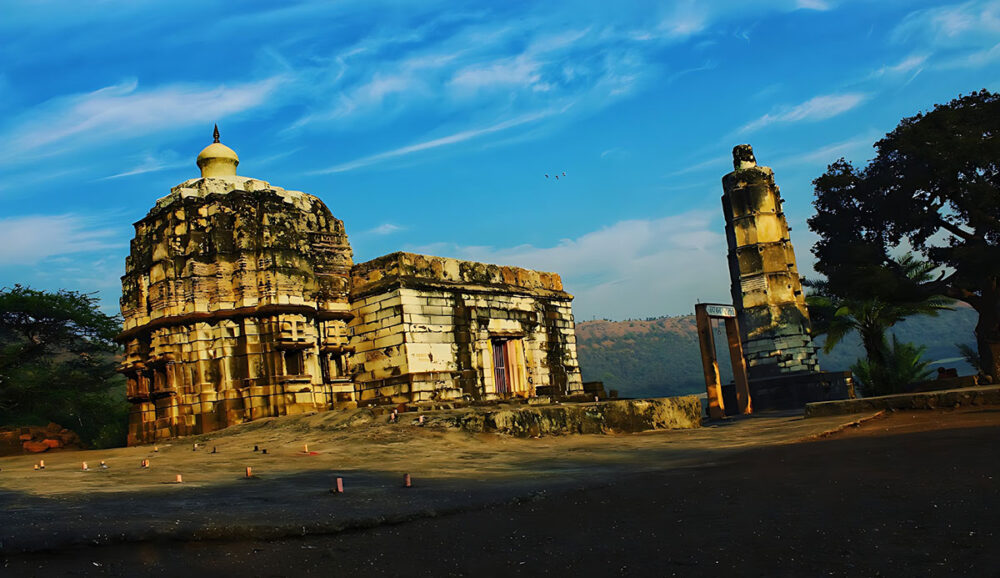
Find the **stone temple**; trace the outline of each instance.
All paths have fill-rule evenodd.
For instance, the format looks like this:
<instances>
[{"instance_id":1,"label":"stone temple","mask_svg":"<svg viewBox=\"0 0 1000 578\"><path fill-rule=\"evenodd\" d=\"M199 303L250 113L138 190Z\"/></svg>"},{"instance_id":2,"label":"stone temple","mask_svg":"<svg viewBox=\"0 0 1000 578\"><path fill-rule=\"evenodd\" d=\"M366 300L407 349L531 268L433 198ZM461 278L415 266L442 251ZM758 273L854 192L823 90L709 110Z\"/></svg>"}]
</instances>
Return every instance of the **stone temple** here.
<instances>
[{"instance_id":1,"label":"stone temple","mask_svg":"<svg viewBox=\"0 0 1000 578\"><path fill-rule=\"evenodd\" d=\"M571 301L557 274L406 253L395 253L355 265L344 226L318 197L237 175L237 154L217 138L196 157L202 176L177 185L137 223L122 282L124 327L119 339L127 350L120 370L126 377L131 409L128 440L131 445L181 435L203 433L258 418L380 403L414 403L442 400L493 400L582 393Z\"/></svg>"}]
</instances>

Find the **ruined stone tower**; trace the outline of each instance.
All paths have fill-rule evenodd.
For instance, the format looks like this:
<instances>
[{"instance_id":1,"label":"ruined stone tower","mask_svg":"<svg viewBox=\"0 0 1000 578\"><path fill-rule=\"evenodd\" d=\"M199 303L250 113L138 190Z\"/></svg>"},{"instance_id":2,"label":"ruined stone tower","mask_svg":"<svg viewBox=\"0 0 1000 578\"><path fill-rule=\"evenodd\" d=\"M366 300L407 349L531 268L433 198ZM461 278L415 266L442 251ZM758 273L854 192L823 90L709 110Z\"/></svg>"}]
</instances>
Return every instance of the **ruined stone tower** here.
<instances>
[{"instance_id":1,"label":"ruined stone tower","mask_svg":"<svg viewBox=\"0 0 1000 578\"><path fill-rule=\"evenodd\" d=\"M197 156L201 177L177 185L134 225L135 235L122 280L124 329L119 339L127 349L122 371L128 379L127 395L132 404L128 443L208 431L260 417L305 412L330 407L339 399L352 400L352 383L344 371L348 346L347 323L352 317L348 300L352 253L342 224L317 197L235 174L239 161L235 152L219 142L217 129L214 141Z\"/></svg>"},{"instance_id":2,"label":"ruined stone tower","mask_svg":"<svg viewBox=\"0 0 1000 578\"><path fill-rule=\"evenodd\" d=\"M725 216L732 297L737 310L749 376L752 380L820 371L810 333L811 327L779 191L774 181L772 168L757 165L750 145L738 145L733 149L734 171L722 178L724 193L722 201Z\"/></svg>"}]
</instances>

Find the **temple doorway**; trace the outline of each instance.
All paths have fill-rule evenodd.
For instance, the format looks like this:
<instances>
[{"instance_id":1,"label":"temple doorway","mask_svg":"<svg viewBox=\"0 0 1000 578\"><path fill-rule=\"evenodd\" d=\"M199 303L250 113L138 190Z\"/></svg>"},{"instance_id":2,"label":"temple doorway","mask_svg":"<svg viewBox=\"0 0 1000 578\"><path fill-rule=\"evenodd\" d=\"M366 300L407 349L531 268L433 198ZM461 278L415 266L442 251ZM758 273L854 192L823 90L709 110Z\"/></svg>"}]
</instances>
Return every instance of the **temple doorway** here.
<instances>
[{"instance_id":1,"label":"temple doorway","mask_svg":"<svg viewBox=\"0 0 1000 578\"><path fill-rule=\"evenodd\" d=\"M506 398L529 395L527 384L526 369L523 340L519 338L493 338L492 343L492 359L495 393L498 397Z\"/></svg>"},{"instance_id":2,"label":"temple doorway","mask_svg":"<svg viewBox=\"0 0 1000 578\"><path fill-rule=\"evenodd\" d=\"M501 397L509 397L510 391L509 357L506 346L506 341L502 340L493 340L492 344L493 350L493 357L494 379L496 394Z\"/></svg>"}]
</instances>

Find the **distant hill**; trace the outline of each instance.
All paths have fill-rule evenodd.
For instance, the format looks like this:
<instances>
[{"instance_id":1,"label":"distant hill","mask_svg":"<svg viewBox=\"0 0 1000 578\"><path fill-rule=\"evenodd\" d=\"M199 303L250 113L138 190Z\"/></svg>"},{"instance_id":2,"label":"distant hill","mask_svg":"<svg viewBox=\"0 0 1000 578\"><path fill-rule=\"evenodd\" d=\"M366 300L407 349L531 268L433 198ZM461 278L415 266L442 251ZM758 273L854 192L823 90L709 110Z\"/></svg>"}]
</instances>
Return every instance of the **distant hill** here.
<instances>
[{"instance_id":1,"label":"distant hill","mask_svg":"<svg viewBox=\"0 0 1000 578\"><path fill-rule=\"evenodd\" d=\"M705 391L694 315L619 321L597 320L577 323L577 348L584 381L603 381L606 389L617 389L621 395L630 397L678 395ZM948 367L957 367L961 375L971 373L972 369L962 360L956 347L957 343L975 344L973 331L978 317L974 310L966 306L958 306L955 311L944 311L937 317L915 317L892 328L900 340L926 346L925 358ZM825 370L847 370L863 353L859 340L853 334L828 355L820 352L820 365ZM727 352L721 344L725 343L724 333L717 329L716 340L720 363L720 373L724 383L732 379Z\"/></svg>"}]
</instances>

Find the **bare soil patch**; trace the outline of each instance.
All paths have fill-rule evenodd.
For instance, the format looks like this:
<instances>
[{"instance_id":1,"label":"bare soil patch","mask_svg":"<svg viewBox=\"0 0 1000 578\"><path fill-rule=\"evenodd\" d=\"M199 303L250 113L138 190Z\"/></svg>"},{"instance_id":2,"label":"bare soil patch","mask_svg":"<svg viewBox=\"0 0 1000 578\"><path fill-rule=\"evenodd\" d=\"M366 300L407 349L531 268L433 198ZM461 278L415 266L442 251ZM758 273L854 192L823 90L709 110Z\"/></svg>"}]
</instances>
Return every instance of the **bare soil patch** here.
<instances>
[{"instance_id":1,"label":"bare soil patch","mask_svg":"<svg viewBox=\"0 0 1000 578\"><path fill-rule=\"evenodd\" d=\"M55 551L8 555L3 563L11 575L175 575L193 572L274 576L355 573L362 575L623 575L650 576L734 574L756 576L960 575L999 576L1000 464L995 455L1000 436L999 408L891 413L816 441L815 435L841 426L845 420L802 420L794 416L757 417L693 431L617 436L579 436L526 440L373 427L363 434L346 432L313 457L294 457L291 445L274 446L288 475L240 483L229 469L244 460L229 458L224 482L205 456L180 445L164 450L186 465L201 465L204 487L127 485L98 499L57 491L7 491L6 504L34 504L40 517L59 518L46 529L86 533L86 524L111 527L137 517L150 524L164 522L154 509L167 510L192 533L155 533L136 542L109 540L96 547L58 546ZM365 522L314 536L266 535L236 539L237 533L198 534L208 516L243 528L252 527L254 511L270 517L263 526L333 518ZM360 460L344 479L357 481L344 496L319 495L329 476L329 464L313 469L307 463L331 455ZM441 467L439 477L414 474L415 488L402 490L392 468L373 467L382 460L403 460L406 453L413 464ZM18 514L11 529L30 533L39 520ZM225 437L246 445L245 432L215 439L221 453ZM359 443L354 452L328 449L349 442ZM0 461L6 475L11 458ZM99 508L112 510L103 519Z\"/></svg>"}]
</instances>

